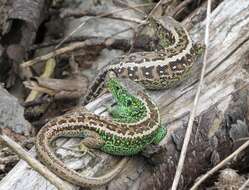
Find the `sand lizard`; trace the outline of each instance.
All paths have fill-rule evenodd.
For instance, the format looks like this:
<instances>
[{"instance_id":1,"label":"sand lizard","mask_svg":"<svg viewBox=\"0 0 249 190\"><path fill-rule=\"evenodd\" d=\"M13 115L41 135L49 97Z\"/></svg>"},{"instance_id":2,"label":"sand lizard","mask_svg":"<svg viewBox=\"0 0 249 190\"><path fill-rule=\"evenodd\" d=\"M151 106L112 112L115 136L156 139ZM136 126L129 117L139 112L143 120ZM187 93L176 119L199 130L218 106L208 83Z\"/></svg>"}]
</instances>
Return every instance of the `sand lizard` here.
<instances>
[{"instance_id":1,"label":"sand lizard","mask_svg":"<svg viewBox=\"0 0 249 190\"><path fill-rule=\"evenodd\" d=\"M157 51L145 52L137 52L129 54L130 55L120 57L101 69L94 81L90 86L86 94L83 99L83 104L85 105L97 97L103 89L106 75L109 71L113 71L121 78L128 78L142 85L147 89L156 90L169 88L175 86L188 76L190 72L195 58L196 52L195 48L193 46L192 41L187 31L181 24L170 17L167 16L160 19L150 20L151 27L155 28L155 35L159 36L159 45L163 48Z\"/></svg>"},{"instance_id":2,"label":"sand lizard","mask_svg":"<svg viewBox=\"0 0 249 190\"><path fill-rule=\"evenodd\" d=\"M165 136L165 130L160 127L160 117L157 106L151 100L142 90L135 90L131 95L129 90L121 86L122 82L115 83L118 79L113 82L109 83L109 89L119 104L125 104L118 112L119 121L112 120L86 112L63 116L57 118L47 123L39 132L37 136L36 146L38 154L43 162L53 171L61 177L75 184L82 186L91 186L104 184L114 178L117 173L121 170L127 159L125 158L118 164L114 170L100 177L85 177L64 165L55 155L50 147L50 143L57 138L63 136L73 137L78 136L85 137L85 144L91 148L98 148L103 151L115 155L127 156L136 154L143 150L146 145L153 143L157 143ZM106 77L110 71L114 72L119 78L128 78L142 85L148 89L159 89L168 88L174 86L180 82L189 74L194 60L194 49L190 38L186 30L177 22L172 18L168 17L152 20L153 27L157 27L157 33L160 37L163 48L159 51L147 52L137 52L119 58L115 62L104 67L101 70L85 95L83 104L88 103L98 96L105 86L105 81ZM132 115L126 115L127 110L133 103L135 110L130 110ZM130 122L125 120L125 115L136 119ZM170 42L170 46L164 47L166 41ZM138 112L137 119L132 113ZM116 93L121 91L123 93Z\"/></svg>"},{"instance_id":3,"label":"sand lizard","mask_svg":"<svg viewBox=\"0 0 249 190\"><path fill-rule=\"evenodd\" d=\"M115 120L105 117L96 115L89 112L78 112L71 114L58 117L46 124L39 132L37 136L36 146L37 152L41 160L54 172L59 176L71 182L80 186L88 186L101 185L106 183L115 177L118 172L122 169L128 158L123 159L112 171L100 177L85 177L77 172L66 167L62 161L55 155L50 146L50 145L57 137L83 137L83 143L89 148L97 148L107 153L114 155L128 156L136 154L143 150L146 145L153 143L158 143L163 138L166 133L164 129L160 127L160 115L157 107L151 100L149 96L144 93L144 89L138 87L134 88L134 92L131 91L131 81L126 83L129 87L129 92L120 85L120 82L123 86L125 80L119 82L118 83L117 79L108 81L109 88L113 95L117 100L120 106L116 107L119 115ZM132 118L137 118L133 121L125 118L132 114ZM127 114L129 111L131 114Z\"/></svg>"}]
</instances>

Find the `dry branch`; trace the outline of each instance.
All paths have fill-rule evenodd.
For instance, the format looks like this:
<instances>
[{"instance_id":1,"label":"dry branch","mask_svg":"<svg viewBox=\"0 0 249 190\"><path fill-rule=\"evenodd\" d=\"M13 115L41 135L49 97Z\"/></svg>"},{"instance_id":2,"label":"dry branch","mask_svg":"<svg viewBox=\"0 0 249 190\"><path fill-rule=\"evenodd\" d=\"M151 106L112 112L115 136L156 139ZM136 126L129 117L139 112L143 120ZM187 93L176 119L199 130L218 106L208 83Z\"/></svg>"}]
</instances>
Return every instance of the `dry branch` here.
<instances>
[{"instance_id":1,"label":"dry branch","mask_svg":"<svg viewBox=\"0 0 249 190\"><path fill-rule=\"evenodd\" d=\"M66 53L68 53L75 50L82 48L88 48L90 46L104 46L105 39L101 39L103 38L99 39L89 39L82 42L79 42L73 43L66 47L59 49L56 50L52 52L45 55L41 56L29 61L27 61L21 64L21 67L28 67L39 62L45 61L56 56Z\"/></svg>"}]
</instances>

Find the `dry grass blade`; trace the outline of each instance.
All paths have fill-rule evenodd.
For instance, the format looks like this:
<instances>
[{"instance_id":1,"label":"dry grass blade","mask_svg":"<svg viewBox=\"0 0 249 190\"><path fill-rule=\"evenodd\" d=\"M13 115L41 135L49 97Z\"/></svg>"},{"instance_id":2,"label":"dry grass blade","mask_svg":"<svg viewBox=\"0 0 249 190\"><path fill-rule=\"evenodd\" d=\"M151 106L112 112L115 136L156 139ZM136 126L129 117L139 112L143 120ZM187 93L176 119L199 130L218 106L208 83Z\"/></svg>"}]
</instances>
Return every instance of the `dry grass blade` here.
<instances>
[{"instance_id":1,"label":"dry grass blade","mask_svg":"<svg viewBox=\"0 0 249 190\"><path fill-rule=\"evenodd\" d=\"M197 108L200 96L200 94L202 86L204 79L205 72L206 68L207 60L208 47L209 43L209 28L210 20L211 4L211 0L208 0L207 9L206 27L205 34L205 42L206 48L204 54L203 64L201 74L200 81L197 90L192 111L191 111L189 120L185 136L181 152L177 168L173 182L172 186L172 190L176 190L178 185L179 181L183 168L185 159L190 138L192 132L193 124L196 113Z\"/></svg>"},{"instance_id":2,"label":"dry grass blade","mask_svg":"<svg viewBox=\"0 0 249 190\"><path fill-rule=\"evenodd\" d=\"M246 190L244 189L248 188L249 183L249 179L247 179L245 183L238 189L241 190Z\"/></svg>"},{"instance_id":3,"label":"dry grass blade","mask_svg":"<svg viewBox=\"0 0 249 190\"><path fill-rule=\"evenodd\" d=\"M38 172L54 185L56 187L60 190L72 190L73 188L66 182L62 180L54 174L44 166L38 161L36 159L32 158L30 154L23 149L22 147L7 136L1 134L0 137L0 139L6 143L19 157L27 162L32 168Z\"/></svg>"}]
</instances>

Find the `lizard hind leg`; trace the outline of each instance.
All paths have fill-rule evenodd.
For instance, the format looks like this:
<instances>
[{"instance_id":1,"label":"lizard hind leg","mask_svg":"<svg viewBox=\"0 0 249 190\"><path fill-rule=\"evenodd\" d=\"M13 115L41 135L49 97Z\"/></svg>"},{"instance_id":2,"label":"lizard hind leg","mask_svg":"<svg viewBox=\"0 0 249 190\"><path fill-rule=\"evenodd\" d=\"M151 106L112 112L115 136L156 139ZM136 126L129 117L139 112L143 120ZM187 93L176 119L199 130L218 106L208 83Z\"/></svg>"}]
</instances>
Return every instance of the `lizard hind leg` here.
<instances>
[{"instance_id":1,"label":"lizard hind leg","mask_svg":"<svg viewBox=\"0 0 249 190\"><path fill-rule=\"evenodd\" d=\"M166 135L167 134L167 130L163 127L161 125L158 129L156 134L153 140L153 144L159 144Z\"/></svg>"}]
</instances>

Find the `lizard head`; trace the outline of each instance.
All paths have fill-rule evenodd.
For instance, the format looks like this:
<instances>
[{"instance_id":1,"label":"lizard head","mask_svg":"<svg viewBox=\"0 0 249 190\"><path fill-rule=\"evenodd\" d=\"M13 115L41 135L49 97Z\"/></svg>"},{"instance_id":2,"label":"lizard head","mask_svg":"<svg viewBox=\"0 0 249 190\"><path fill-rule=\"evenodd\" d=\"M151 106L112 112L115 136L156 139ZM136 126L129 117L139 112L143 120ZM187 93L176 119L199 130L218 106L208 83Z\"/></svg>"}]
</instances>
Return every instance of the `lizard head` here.
<instances>
[{"instance_id":1,"label":"lizard head","mask_svg":"<svg viewBox=\"0 0 249 190\"><path fill-rule=\"evenodd\" d=\"M132 81L128 79L120 79L113 77L115 78L111 78L107 79L107 87L108 89L112 94L117 103L115 110L112 114L118 121L133 122L137 121L141 119L145 116L147 111L144 103L140 97L138 92L141 92L141 86Z\"/></svg>"}]
</instances>

